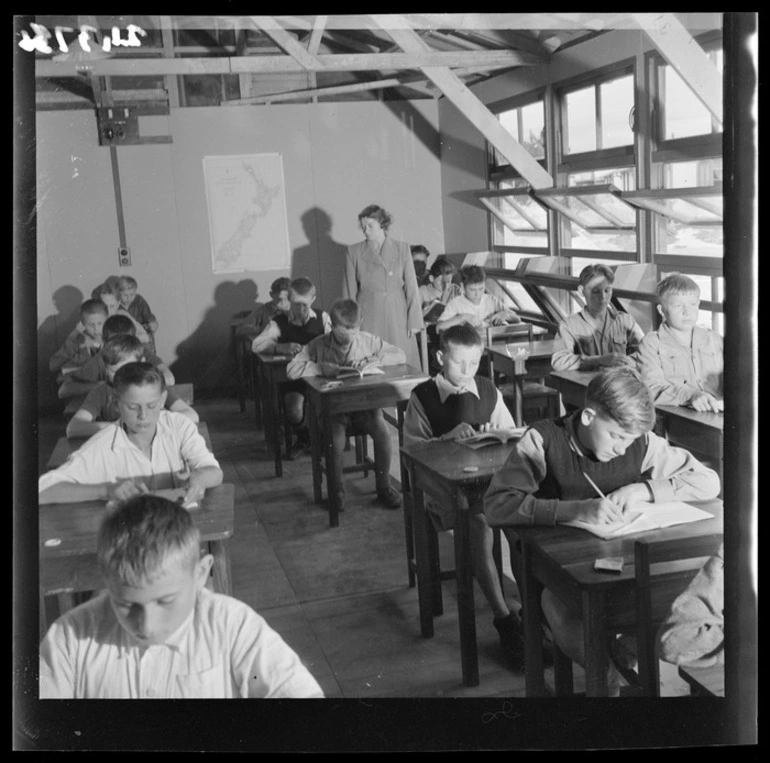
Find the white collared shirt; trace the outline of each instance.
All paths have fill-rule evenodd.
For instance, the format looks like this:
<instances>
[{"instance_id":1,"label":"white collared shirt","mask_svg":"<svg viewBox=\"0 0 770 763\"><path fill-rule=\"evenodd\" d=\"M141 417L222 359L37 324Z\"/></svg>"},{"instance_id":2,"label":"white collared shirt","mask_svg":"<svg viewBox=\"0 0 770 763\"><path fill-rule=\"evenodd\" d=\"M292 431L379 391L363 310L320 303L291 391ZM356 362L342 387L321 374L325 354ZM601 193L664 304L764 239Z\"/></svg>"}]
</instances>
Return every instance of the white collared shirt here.
<instances>
[{"instance_id":1,"label":"white collared shirt","mask_svg":"<svg viewBox=\"0 0 770 763\"><path fill-rule=\"evenodd\" d=\"M164 644L143 646L119 624L106 590L56 620L42 641L40 649L40 699L72 698L105 699L290 698L323 697L320 687L296 654L270 626L249 606L232 597L202 589L188 618Z\"/></svg>"},{"instance_id":2,"label":"white collared shirt","mask_svg":"<svg viewBox=\"0 0 770 763\"><path fill-rule=\"evenodd\" d=\"M160 414L155 435L151 444L151 454L149 458L140 448L130 441L120 419L96 433L61 466L40 476L39 481L39 493L53 485L63 482L79 484L100 484L135 477L142 477L149 490L173 488L183 486L175 474L187 468L191 470L211 466L219 468L218 461L208 449L204 439L193 422L183 414L163 410Z\"/></svg>"},{"instance_id":3,"label":"white collared shirt","mask_svg":"<svg viewBox=\"0 0 770 763\"><path fill-rule=\"evenodd\" d=\"M492 315L506 309L501 300L488 293L484 293L479 304L473 303L463 294L453 298L448 302L444 311L440 316L439 323L443 322L462 314L473 314L484 323Z\"/></svg>"},{"instance_id":4,"label":"white collared shirt","mask_svg":"<svg viewBox=\"0 0 770 763\"><path fill-rule=\"evenodd\" d=\"M410 397L405 414L403 427L404 445L434 440L433 429L422 404L414 393ZM436 384L442 405L450 395L467 392L479 398L478 388L474 378L467 386L460 388L453 385L444 377L443 373L439 373L432 379ZM489 420L490 427L494 429L515 427L515 423L498 388L496 403Z\"/></svg>"}]
</instances>

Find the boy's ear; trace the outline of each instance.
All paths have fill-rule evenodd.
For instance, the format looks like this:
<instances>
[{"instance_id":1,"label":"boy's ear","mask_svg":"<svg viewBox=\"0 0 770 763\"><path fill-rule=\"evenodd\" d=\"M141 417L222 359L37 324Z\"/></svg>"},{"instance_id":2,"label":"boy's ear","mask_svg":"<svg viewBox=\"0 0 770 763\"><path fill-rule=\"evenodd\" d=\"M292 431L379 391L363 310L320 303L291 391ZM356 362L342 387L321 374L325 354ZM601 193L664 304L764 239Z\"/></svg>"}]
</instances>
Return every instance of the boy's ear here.
<instances>
[{"instance_id":1,"label":"boy's ear","mask_svg":"<svg viewBox=\"0 0 770 763\"><path fill-rule=\"evenodd\" d=\"M581 297L586 298L584 289L583 285L578 285L577 288L577 292Z\"/></svg>"},{"instance_id":2,"label":"boy's ear","mask_svg":"<svg viewBox=\"0 0 770 763\"><path fill-rule=\"evenodd\" d=\"M581 413L581 423L586 427L590 427L592 423L596 417L596 411L591 408L584 408Z\"/></svg>"},{"instance_id":3,"label":"boy's ear","mask_svg":"<svg viewBox=\"0 0 770 763\"><path fill-rule=\"evenodd\" d=\"M161 399L161 408L165 408L166 401L168 394L168 389L166 389L162 392Z\"/></svg>"},{"instance_id":4,"label":"boy's ear","mask_svg":"<svg viewBox=\"0 0 770 763\"><path fill-rule=\"evenodd\" d=\"M196 585L198 589L202 589L207 583L213 563L213 557L209 552L208 554L203 555L196 565L195 574Z\"/></svg>"},{"instance_id":5,"label":"boy's ear","mask_svg":"<svg viewBox=\"0 0 770 763\"><path fill-rule=\"evenodd\" d=\"M439 365L443 367L443 363L444 355L443 351L439 349L436 353L436 360Z\"/></svg>"},{"instance_id":6,"label":"boy's ear","mask_svg":"<svg viewBox=\"0 0 770 763\"><path fill-rule=\"evenodd\" d=\"M661 304L656 304L656 308L661 317L665 320L665 314Z\"/></svg>"}]
</instances>

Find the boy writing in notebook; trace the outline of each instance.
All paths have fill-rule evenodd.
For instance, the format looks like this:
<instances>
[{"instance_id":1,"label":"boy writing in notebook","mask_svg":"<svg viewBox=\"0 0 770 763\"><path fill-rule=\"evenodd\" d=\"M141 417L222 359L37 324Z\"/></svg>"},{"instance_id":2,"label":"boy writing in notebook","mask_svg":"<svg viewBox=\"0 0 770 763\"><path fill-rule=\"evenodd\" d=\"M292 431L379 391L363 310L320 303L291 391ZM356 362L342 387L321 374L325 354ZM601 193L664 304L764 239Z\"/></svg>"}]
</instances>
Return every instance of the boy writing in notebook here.
<instances>
[{"instance_id":1,"label":"boy writing in notebook","mask_svg":"<svg viewBox=\"0 0 770 763\"><path fill-rule=\"evenodd\" d=\"M551 364L555 371L575 370L586 371L607 367L626 365L633 367L635 362L630 356L635 353L644 334L632 316L619 310L614 315L610 310L615 275L611 269L601 263L585 266L580 274L578 292L585 300L585 308L570 316L560 324L554 346Z\"/></svg>"},{"instance_id":2,"label":"boy writing in notebook","mask_svg":"<svg viewBox=\"0 0 770 763\"><path fill-rule=\"evenodd\" d=\"M206 587L213 561L211 554L202 554L200 533L190 514L179 505L160 496L142 495L130 500L104 516L97 540L97 562L106 587L87 602L67 612L53 623L40 645L40 699L126 699L271 698L323 698L320 687L290 647L252 608L232 597L210 591Z\"/></svg>"},{"instance_id":3,"label":"boy writing in notebook","mask_svg":"<svg viewBox=\"0 0 770 763\"><path fill-rule=\"evenodd\" d=\"M113 382L120 418L94 435L61 466L42 475L39 479L39 499L41 503L67 503L91 501L121 501L150 490L186 487L185 503L197 502L208 488L221 484L223 476L216 459L207 447L195 424L185 416L165 410L167 391L162 373L148 363L129 363L115 373Z\"/></svg>"},{"instance_id":4,"label":"boy writing in notebook","mask_svg":"<svg viewBox=\"0 0 770 763\"><path fill-rule=\"evenodd\" d=\"M121 308L127 311L148 333L153 334L157 331L158 323L147 302L141 295L137 294L137 281L131 276L122 276L118 278L116 286Z\"/></svg>"},{"instance_id":5,"label":"boy writing in notebook","mask_svg":"<svg viewBox=\"0 0 770 763\"><path fill-rule=\"evenodd\" d=\"M330 332L332 328L329 315L323 311L316 312L311 307L315 299L316 289L313 283L305 277L295 278L290 284L289 293L289 313L279 313L269 321L264 329L252 342L252 351L256 353L269 353L293 357L312 339ZM294 441L287 450L287 458L292 461L300 451L309 447L309 435L307 427L303 422L304 416L304 382L296 380L284 383L284 401L286 416L295 431Z\"/></svg>"},{"instance_id":6,"label":"boy writing in notebook","mask_svg":"<svg viewBox=\"0 0 770 763\"><path fill-rule=\"evenodd\" d=\"M484 348L483 340L477 329L467 324L458 324L441 333L437 360L442 369L439 374L414 388L404 418L404 444L446 440L461 440L481 430L514 428L515 424L500 392L490 379L476 375ZM518 619L506 603L492 555L493 534L485 519L482 502L471 505L469 514L471 549L474 574L493 612L495 627L498 631L502 648L514 667L520 668L523 663L523 645ZM444 531L452 529L454 517L451 507L430 502L426 507L438 529Z\"/></svg>"},{"instance_id":7,"label":"boy writing in notebook","mask_svg":"<svg viewBox=\"0 0 770 763\"><path fill-rule=\"evenodd\" d=\"M640 503L713 499L719 494L720 484L717 474L702 464L686 450L669 445L667 440L654 434L655 410L649 392L637 373L631 368L619 367L601 371L587 386L584 407L561 418L537 421L528 428L504 466L492 479L484 499L484 509L489 525L502 527L539 525L550 526L575 520L593 523L622 522L627 511ZM563 652L578 664L584 664L581 620L564 606L554 593L545 588L542 597L542 607L556 642ZM515 537L510 536L513 575L518 579L520 563ZM609 679L617 691L617 674L612 674Z\"/></svg>"},{"instance_id":8,"label":"boy writing in notebook","mask_svg":"<svg viewBox=\"0 0 770 763\"><path fill-rule=\"evenodd\" d=\"M119 411L112 381L117 370L129 363L142 362L144 347L135 336L128 334L118 334L105 341L101 354L105 365L106 381L100 383L87 394L86 398L67 424L66 437L89 437L119 418ZM188 405L169 388L164 406L169 410L186 416L196 424L199 418L195 410Z\"/></svg>"},{"instance_id":9,"label":"boy writing in notebook","mask_svg":"<svg viewBox=\"0 0 770 763\"><path fill-rule=\"evenodd\" d=\"M102 332L103 326L108 316L106 307L100 299L91 299L83 302L80 308L80 323L69 335L61 347L51 358L49 362L49 367L52 372L61 372L62 376L71 372L85 363L101 350L103 339Z\"/></svg>"},{"instance_id":10,"label":"boy writing in notebook","mask_svg":"<svg viewBox=\"0 0 770 763\"><path fill-rule=\"evenodd\" d=\"M406 356L403 350L360 328L361 318L358 304L352 299L340 299L334 303L330 312L332 328L331 332L311 340L289 363L286 370L289 380L312 376L336 377L344 367L362 368L373 363L381 365L397 365L406 363ZM381 409L373 409L353 413L336 415L332 421L332 435L337 483L340 487L337 495L329 498L336 501L340 511L344 508L345 492L342 477L342 459L348 425L357 433L367 434L372 438L374 447L375 477L378 503L389 510L401 507L401 497L390 485L391 439Z\"/></svg>"},{"instance_id":11,"label":"boy writing in notebook","mask_svg":"<svg viewBox=\"0 0 770 763\"><path fill-rule=\"evenodd\" d=\"M236 336L247 338L252 340L262 332L269 322L279 315L287 313L289 309L289 298L290 278L282 277L275 280L270 287L270 301L263 305L256 305L251 312L236 328Z\"/></svg>"},{"instance_id":12,"label":"boy writing in notebook","mask_svg":"<svg viewBox=\"0 0 770 763\"><path fill-rule=\"evenodd\" d=\"M700 290L696 283L687 276L673 274L659 281L656 290L659 302L657 309L663 318L660 329L649 333L640 344L638 358L639 370L656 404L688 406L702 412L723 412L723 340L717 332L697 325L700 297Z\"/></svg>"},{"instance_id":13,"label":"boy writing in notebook","mask_svg":"<svg viewBox=\"0 0 770 763\"><path fill-rule=\"evenodd\" d=\"M62 398L80 394L86 394L108 379L105 360L101 351L69 375L59 389L59 397ZM135 336L135 323L127 314L119 313L108 317L102 328L103 339L105 343L115 336L122 335ZM149 344L143 343L142 348L142 360L150 363L158 368L163 375L167 386L174 386L175 379L171 371L155 353Z\"/></svg>"},{"instance_id":14,"label":"boy writing in notebook","mask_svg":"<svg viewBox=\"0 0 770 763\"><path fill-rule=\"evenodd\" d=\"M438 320L437 329L440 332L453 325L467 322L473 326L481 328L489 326L503 325L507 323L519 323L520 319L514 310L505 307L501 300L486 292L486 278L485 271L480 266L470 265L461 269L461 276L463 293L449 301Z\"/></svg>"}]
</instances>

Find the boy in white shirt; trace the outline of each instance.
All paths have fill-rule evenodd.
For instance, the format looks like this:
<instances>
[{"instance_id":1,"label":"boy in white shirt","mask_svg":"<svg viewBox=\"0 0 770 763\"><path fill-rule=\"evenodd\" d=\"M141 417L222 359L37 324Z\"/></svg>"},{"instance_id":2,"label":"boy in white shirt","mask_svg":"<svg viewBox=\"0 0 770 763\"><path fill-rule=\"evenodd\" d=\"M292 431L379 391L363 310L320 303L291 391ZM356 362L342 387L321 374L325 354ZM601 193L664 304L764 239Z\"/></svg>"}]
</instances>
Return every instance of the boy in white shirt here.
<instances>
[{"instance_id":1,"label":"boy in white shirt","mask_svg":"<svg viewBox=\"0 0 770 763\"><path fill-rule=\"evenodd\" d=\"M293 698L324 697L320 687L290 647L249 606L229 596L211 592L205 587L213 561L210 554L200 555L200 533L189 513L177 504L157 495L136 496L106 515L100 529L97 546L98 564L107 588L92 599L66 613L53 624L40 645L40 699Z\"/></svg>"}]
</instances>

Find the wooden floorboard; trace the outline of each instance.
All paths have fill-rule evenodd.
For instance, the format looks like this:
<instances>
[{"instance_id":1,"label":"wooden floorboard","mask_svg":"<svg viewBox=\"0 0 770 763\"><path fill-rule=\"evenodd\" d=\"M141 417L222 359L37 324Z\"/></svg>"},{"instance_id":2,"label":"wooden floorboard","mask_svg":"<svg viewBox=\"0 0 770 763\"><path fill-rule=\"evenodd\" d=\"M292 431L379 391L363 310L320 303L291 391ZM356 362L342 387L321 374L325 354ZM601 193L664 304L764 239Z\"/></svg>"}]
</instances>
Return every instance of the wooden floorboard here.
<instances>
[{"instance_id":1,"label":"wooden floorboard","mask_svg":"<svg viewBox=\"0 0 770 763\"><path fill-rule=\"evenodd\" d=\"M195 408L208 424L213 448L223 470L225 481L235 484L235 530L230 542L234 595L256 609L298 654L319 682L327 697L524 697L524 675L505 663L492 622L492 614L477 585L476 593L480 686L466 688L461 681L459 637L454 583L443 583L444 614L434 620L435 637L425 640L420 634L417 589L408 587L402 511L388 511L375 505L374 476L346 475L348 503L337 528L329 528L326 507L313 504L310 457L284 463L284 476L275 478L272 454L268 453L263 434L255 429L252 403L242 415L235 399L196 402ZM60 415L40 419L39 460L41 472L57 438L64 433L65 421ZM663 667L663 694L685 694L689 691L674 669L673 676ZM442 567L453 567L452 537L445 533L440 536ZM506 581L506 596L514 604L518 595L512 581ZM581 689L582 671L575 667L576 690ZM396 457L391 472L398 476Z\"/></svg>"}]
</instances>

